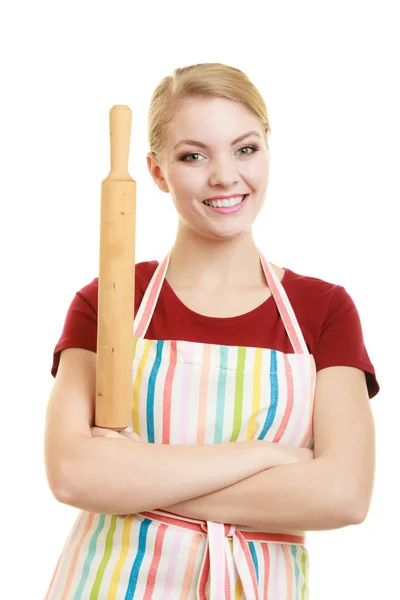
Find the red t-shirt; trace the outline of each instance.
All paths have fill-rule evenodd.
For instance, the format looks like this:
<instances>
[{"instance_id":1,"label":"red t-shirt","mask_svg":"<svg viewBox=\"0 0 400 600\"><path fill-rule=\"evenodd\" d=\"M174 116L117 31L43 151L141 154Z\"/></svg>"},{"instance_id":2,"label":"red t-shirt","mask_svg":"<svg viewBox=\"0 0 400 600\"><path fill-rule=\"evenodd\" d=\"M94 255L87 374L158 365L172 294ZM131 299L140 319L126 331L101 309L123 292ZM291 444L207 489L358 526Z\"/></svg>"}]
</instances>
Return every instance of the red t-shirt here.
<instances>
[{"instance_id":1,"label":"red t-shirt","mask_svg":"<svg viewBox=\"0 0 400 600\"><path fill-rule=\"evenodd\" d=\"M344 287L316 278L302 275L286 268L282 282L298 321L310 353L314 355L317 371L326 367L338 365L355 367L365 371L369 397L374 397L380 389L373 367L365 347L360 319L356 306ZM185 306L165 279L151 322L145 337L154 340L182 340L224 345L270 348L286 353L294 352L272 295L254 310L239 316L224 318L202 316ZM63 349L74 347L86 349L96 352L97 335L98 279L96 278L76 293L67 312L62 334L54 350L51 374L55 377L59 363L60 353ZM157 266L157 261L137 263L135 271L135 315L147 286Z\"/></svg>"}]
</instances>

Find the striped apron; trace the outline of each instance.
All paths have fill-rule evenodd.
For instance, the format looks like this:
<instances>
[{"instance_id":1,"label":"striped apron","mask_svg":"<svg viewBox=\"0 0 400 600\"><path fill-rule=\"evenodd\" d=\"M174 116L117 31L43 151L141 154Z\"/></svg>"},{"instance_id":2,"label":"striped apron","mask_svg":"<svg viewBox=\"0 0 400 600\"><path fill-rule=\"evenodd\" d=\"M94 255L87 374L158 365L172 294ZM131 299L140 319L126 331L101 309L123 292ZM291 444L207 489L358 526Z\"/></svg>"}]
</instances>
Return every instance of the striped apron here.
<instances>
[{"instance_id":1,"label":"striped apron","mask_svg":"<svg viewBox=\"0 0 400 600\"><path fill-rule=\"evenodd\" d=\"M294 351L288 354L272 349L227 346L194 342L149 340L144 337L153 314L168 267L169 255L158 266L148 286L135 319L134 328L133 388L132 421L127 430L137 432L144 442L162 444L212 444L256 439L308 448L313 446L312 421L316 374L315 360L308 350L296 317L283 287L269 262L259 254L266 279ZM80 511L60 557L45 600L206 600L307 600L309 596L309 561L304 531L273 533L247 527L183 518L160 509L127 516L109 515Z\"/></svg>"}]
</instances>

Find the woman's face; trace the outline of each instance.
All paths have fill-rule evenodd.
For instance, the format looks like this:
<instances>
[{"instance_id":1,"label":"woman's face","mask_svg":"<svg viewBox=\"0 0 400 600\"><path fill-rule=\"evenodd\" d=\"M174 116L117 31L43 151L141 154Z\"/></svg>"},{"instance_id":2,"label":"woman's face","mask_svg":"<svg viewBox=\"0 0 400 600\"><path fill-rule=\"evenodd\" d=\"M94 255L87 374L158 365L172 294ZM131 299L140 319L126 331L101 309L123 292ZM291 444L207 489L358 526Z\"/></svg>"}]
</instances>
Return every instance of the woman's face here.
<instances>
[{"instance_id":1,"label":"woman's face","mask_svg":"<svg viewBox=\"0 0 400 600\"><path fill-rule=\"evenodd\" d=\"M183 101L168 126L162 155L159 166L150 152L147 159L150 172L154 180L162 191L170 193L183 225L193 229L200 234L213 239L223 239L240 235L249 229L262 207L267 190L269 177L269 152L259 120L240 104L224 98L191 98Z\"/></svg>"}]
</instances>

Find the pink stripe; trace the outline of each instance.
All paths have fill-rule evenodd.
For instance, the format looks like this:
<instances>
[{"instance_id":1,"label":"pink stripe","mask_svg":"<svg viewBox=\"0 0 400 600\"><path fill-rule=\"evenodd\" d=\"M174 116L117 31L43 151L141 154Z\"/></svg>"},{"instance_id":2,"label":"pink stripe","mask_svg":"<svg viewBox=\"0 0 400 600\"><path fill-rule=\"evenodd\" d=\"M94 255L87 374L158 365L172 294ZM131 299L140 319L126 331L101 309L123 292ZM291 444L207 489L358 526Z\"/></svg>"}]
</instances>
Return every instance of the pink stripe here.
<instances>
[{"instance_id":1,"label":"pink stripe","mask_svg":"<svg viewBox=\"0 0 400 600\"><path fill-rule=\"evenodd\" d=\"M166 376L164 387L163 410L163 431L162 444L170 444L170 432L171 410L171 405L172 387L177 358L177 346L176 341L171 341L170 360Z\"/></svg>"},{"instance_id":2,"label":"pink stripe","mask_svg":"<svg viewBox=\"0 0 400 600\"><path fill-rule=\"evenodd\" d=\"M210 560L213 566L211 574L210 598L217 598L220 591L225 589L224 577L225 573L225 559L223 543L224 541L224 528L223 524L210 522L208 524L209 543L210 553Z\"/></svg>"},{"instance_id":3,"label":"pink stripe","mask_svg":"<svg viewBox=\"0 0 400 600\"><path fill-rule=\"evenodd\" d=\"M280 591L281 572L281 568L279 564L279 553L280 547L275 544L273 551L272 550L273 547L271 545L270 552L270 558L271 562L270 571L271 575L270 580L270 590L271 598L274 600L277 598L281 599Z\"/></svg>"},{"instance_id":4,"label":"pink stripe","mask_svg":"<svg viewBox=\"0 0 400 600\"><path fill-rule=\"evenodd\" d=\"M207 405L208 389L211 354L211 345L207 344L203 344L203 355L201 381L200 379L199 404L198 429L197 444L204 444L205 437Z\"/></svg>"},{"instance_id":5,"label":"pink stripe","mask_svg":"<svg viewBox=\"0 0 400 600\"><path fill-rule=\"evenodd\" d=\"M270 561L270 557L269 548L267 544L263 544L262 549L264 560L264 600L269 600L269 595L268 591L269 587Z\"/></svg>"},{"instance_id":6,"label":"pink stripe","mask_svg":"<svg viewBox=\"0 0 400 600\"><path fill-rule=\"evenodd\" d=\"M176 570L178 563L183 532L177 529L174 532L174 540L173 545L171 551L169 563L167 569L167 576L166 576L163 600L169 600L173 591L173 584Z\"/></svg>"},{"instance_id":7,"label":"pink stripe","mask_svg":"<svg viewBox=\"0 0 400 600\"><path fill-rule=\"evenodd\" d=\"M283 435L285 431L288 424L291 413L293 408L294 398L294 394L293 375L290 363L288 359L286 354L284 354L285 372L285 380L287 383L287 403L284 415L280 426L273 440L275 443L279 442Z\"/></svg>"},{"instance_id":8,"label":"pink stripe","mask_svg":"<svg viewBox=\"0 0 400 600\"><path fill-rule=\"evenodd\" d=\"M146 331L152 315L153 313L156 300L162 286L165 275L168 260L169 256L167 256L160 265L162 265L153 283L145 308L144 312L141 319L135 332L135 337L141 338Z\"/></svg>"},{"instance_id":9,"label":"pink stripe","mask_svg":"<svg viewBox=\"0 0 400 600\"><path fill-rule=\"evenodd\" d=\"M278 307L281 316L285 323L287 333L291 340L295 353L299 353L303 354L303 349L297 334L296 330L294 328L291 316L289 314L285 304L283 300L279 290L275 282L268 266L263 256L261 254L261 259L265 270L270 274L270 280L268 283L272 294Z\"/></svg>"},{"instance_id":10,"label":"pink stripe","mask_svg":"<svg viewBox=\"0 0 400 600\"><path fill-rule=\"evenodd\" d=\"M187 445L189 418L190 394L190 374L193 370L185 368L184 367L181 402L181 411L180 444ZM184 363L193 363L193 357L194 347L192 343L187 344L183 343Z\"/></svg>"},{"instance_id":11,"label":"pink stripe","mask_svg":"<svg viewBox=\"0 0 400 600\"><path fill-rule=\"evenodd\" d=\"M147 580L145 593L142 600L151 600L153 596L153 593L159 565L162 553L163 543L164 537L167 529L167 525L161 524L158 529L155 541L153 557L149 570L149 572Z\"/></svg>"},{"instance_id":12,"label":"pink stripe","mask_svg":"<svg viewBox=\"0 0 400 600\"><path fill-rule=\"evenodd\" d=\"M231 600L231 592L230 579L230 575L228 565L228 563L225 556L225 600Z\"/></svg>"},{"instance_id":13,"label":"pink stripe","mask_svg":"<svg viewBox=\"0 0 400 600\"><path fill-rule=\"evenodd\" d=\"M236 533L240 543L243 553L245 557L247 566L251 579L253 587L254 595L255 599L259 600L259 595L257 582L255 568L252 558L250 550L245 538L239 530Z\"/></svg>"}]
</instances>

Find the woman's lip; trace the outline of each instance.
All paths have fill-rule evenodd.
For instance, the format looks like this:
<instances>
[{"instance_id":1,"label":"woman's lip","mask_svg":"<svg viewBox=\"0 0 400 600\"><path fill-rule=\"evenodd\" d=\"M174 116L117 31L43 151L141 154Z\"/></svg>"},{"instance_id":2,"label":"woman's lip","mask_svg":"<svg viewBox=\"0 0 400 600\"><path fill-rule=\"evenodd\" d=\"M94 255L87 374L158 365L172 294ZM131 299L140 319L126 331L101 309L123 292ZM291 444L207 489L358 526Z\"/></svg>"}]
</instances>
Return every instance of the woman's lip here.
<instances>
[{"instance_id":1,"label":"woman's lip","mask_svg":"<svg viewBox=\"0 0 400 600\"><path fill-rule=\"evenodd\" d=\"M246 204L249 194L246 194L243 200L238 204L232 207L213 207L209 205L205 204L206 207L212 210L221 214L226 214L238 212Z\"/></svg>"}]
</instances>

